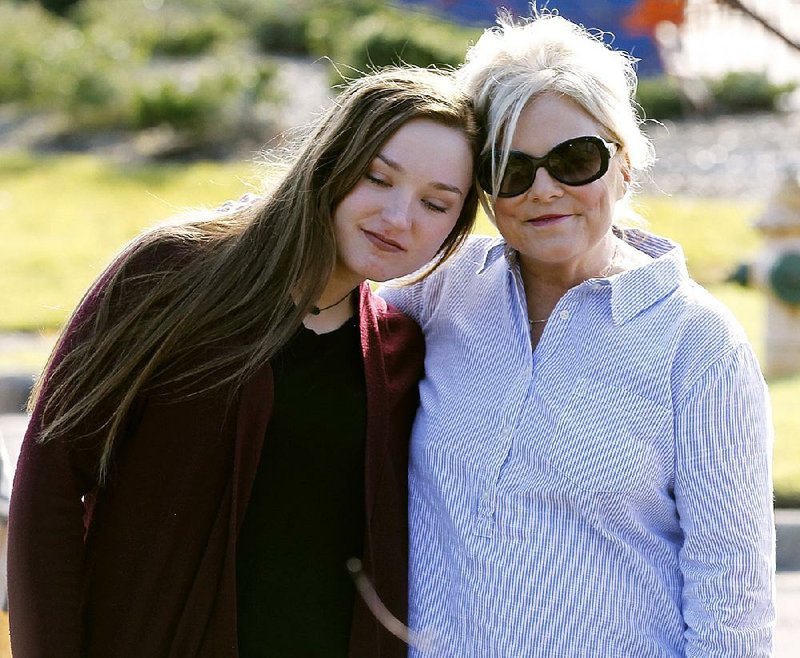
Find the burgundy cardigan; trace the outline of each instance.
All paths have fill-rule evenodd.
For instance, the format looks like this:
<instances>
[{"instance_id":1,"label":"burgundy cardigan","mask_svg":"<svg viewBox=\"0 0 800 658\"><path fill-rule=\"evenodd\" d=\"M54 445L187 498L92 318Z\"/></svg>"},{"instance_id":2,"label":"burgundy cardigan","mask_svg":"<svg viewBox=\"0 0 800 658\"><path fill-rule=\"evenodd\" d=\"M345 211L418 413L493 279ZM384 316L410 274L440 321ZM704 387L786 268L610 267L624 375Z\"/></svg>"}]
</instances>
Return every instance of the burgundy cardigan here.
<instances>
[{"instance_id":1,"label":"burgundy cardigan","mask_svg":"<svg viewBox=\"0 0 800 658\"><path fill-rule=\"evenodd\" d=\"M14 484L9 521L8 583L11 642L15 658L99 656L119 658L237 656L236 543L250 494L271 412L273 380L267 363L235 395L233 405L226 407L228 388L193 399L146 399L119 446L113 478L100 490L96 485L97 452L58 440L41 446L36 440L42 412L35 408L21 451ZM407 479L408 439L418 400L417 383L422 373L424 342L417 324L372 294L366 282L360 287L359 314L367 393L364 568L388 609L405 622L407 610ZM398 658L406 655L405 645L382 627L357 596L349 651L350 658ZM93 313L105 276L82 304L79 319Z\"/></svg>"}]
</instances>

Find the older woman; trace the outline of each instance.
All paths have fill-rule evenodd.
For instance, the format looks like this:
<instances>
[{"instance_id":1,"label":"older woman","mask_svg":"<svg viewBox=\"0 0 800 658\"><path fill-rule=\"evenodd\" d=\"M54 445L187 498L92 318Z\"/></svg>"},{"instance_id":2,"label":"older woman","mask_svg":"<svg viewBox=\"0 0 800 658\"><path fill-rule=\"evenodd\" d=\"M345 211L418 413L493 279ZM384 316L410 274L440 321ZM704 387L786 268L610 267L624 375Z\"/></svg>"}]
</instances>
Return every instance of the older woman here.
<instances>
[{"instance_id":1,"label":"older woman","mask_svg":"<svg viewBox=\"0 0 800 658\"><path fill-rule=\"evenodd\" d=\"M412 442L410 476L411 562L410 624L421 641L411 655L457 656L628 656L632 657L769 656L771 649L773 561L770 466L771 428L766 385L743 331L727 311L688 276L681 247L666 239L620 225L635 177L652 162L652 147L641 131L632 101L635 79L631 59L562 17L545 15L518 24L504 18L475 44L459 74L487 126L488 136L478 174L501 238L474 237L457 256L426 281L381 293L421 322L427 341L425 372Z\"/></svg>"}]
</instances>

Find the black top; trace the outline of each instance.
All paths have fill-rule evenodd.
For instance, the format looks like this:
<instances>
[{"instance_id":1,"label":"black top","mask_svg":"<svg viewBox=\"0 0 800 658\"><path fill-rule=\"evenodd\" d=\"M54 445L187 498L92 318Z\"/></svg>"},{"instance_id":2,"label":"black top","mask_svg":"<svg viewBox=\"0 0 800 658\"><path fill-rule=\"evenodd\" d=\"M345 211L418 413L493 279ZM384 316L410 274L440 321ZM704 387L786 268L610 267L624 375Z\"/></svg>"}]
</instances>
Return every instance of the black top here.
<instances>
[{"instance_id":1,"label":"black top","mask_svg":"<svg viewBox=\"0 0 800 658\"><path fill-rule=\"evenodd\" d=\"M256 477L237 547L238 627L241 657L266 656L285 658L347 656L355 589L344 564L349 557L361 557L364 531L364 454L366 430L366 390L357 317L336 330L320 336L303 327L271 362L275 379L274 407Z\"/></svg>"}]
</instances>

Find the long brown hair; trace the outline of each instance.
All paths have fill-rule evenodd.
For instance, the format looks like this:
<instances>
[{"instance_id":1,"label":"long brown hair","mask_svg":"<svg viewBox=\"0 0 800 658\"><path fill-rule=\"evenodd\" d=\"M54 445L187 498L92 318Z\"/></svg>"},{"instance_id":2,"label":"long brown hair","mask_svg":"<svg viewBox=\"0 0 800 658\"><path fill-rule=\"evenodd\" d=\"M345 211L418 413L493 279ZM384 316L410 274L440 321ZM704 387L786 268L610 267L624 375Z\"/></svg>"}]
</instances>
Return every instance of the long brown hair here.
<instances>
[{"instance_id":1,"label":"long brown hair","mask_svg":"<svg viewBox=\"0 0 800 658\"><path fill-rule=\"evenodd\" d=\"M303 141L293 162L272 192L250 204L152 228L133 241L113 263L71 317L32 396L30 406L39 422L38 441L45 442L61 437L93 436L103 443L97 481L106 480L115 444L137 399L164 386L189 396L230 382L238 386L287 342L324 288L336 261L333 215L336 206L364 174L382 145L398 128L412 119L426 118L463 131L476 157L482 141L468 98L458 91L450 75L433 70L404 67L381 70L349 84ZM478 206L478 190L472 185L455 227L437 252L433 267L454 252L470 232ZM80 311L89 299L93 314Z\"/></svg>"}]
</instances>

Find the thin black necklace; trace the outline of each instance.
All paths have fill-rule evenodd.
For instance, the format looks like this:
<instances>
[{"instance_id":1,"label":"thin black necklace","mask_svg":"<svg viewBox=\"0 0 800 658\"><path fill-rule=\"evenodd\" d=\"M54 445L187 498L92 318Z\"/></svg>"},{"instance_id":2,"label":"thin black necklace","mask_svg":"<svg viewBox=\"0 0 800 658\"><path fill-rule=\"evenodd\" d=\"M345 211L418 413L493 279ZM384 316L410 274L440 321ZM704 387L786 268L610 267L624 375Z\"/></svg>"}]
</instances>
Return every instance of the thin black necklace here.
<instances>
[{"instance_id":1,"label":"thin black necklace","mask_svg":"<svg viewBox=\"0 0 800 658\"><path fill-rule=\"evenodd\" d=\"M346 293L343 297L334 303L329 305L321 308L313 304L309 312L313 315L318 315L322 312L334 307L340 304L352 294L355 289L352 289Z\"/></svg>"}]
</instances>

